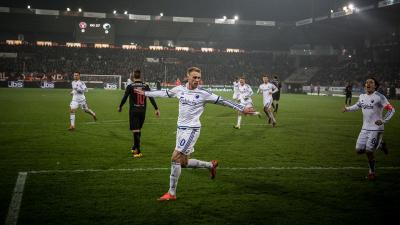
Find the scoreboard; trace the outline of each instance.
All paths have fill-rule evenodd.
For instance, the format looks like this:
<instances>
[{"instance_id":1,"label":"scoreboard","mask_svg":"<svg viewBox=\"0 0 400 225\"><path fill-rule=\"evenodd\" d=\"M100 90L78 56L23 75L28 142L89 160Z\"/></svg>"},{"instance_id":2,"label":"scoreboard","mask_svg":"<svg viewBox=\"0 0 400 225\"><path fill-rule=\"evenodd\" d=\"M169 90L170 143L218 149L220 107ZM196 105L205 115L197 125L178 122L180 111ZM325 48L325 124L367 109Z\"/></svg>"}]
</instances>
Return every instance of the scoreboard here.
<instances>
[{"instance_id":1,"label":"scoreboard","mask_svg":"<svg viewBox=\"0 0 400 225\"><path fill-rule=\"evenodd\" d=\"M75 38L77 42L84 43L95 43L114 44L115 34L115 28L113 24L109 21L103 20L105 21L95 20L78 20L75 25Z\"/></svg>"}]
</instances>

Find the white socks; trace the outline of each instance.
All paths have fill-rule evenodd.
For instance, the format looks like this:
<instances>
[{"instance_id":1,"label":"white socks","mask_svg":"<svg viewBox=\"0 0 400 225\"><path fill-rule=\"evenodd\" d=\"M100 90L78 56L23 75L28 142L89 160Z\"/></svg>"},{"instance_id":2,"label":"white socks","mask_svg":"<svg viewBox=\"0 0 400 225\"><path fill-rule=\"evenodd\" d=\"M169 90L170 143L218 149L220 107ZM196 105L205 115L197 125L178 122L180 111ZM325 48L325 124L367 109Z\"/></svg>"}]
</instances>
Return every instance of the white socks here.
<instances>
[{"instance_id":1,"label":"white socks","mask_svg":"<svg viewBox=\"0 0 400 225\"><path fill-rule=\"evenodd\" d=\"M190 168L206 168L211 169L212 167L212 166L211 162L202 161L195 159L189 159L188 162L187 167Z\"/></svg>"},{"instance_id":2,"label":"white socks","mask_svg":"<svg viewBox=\"0 0 400 225\"><path fill-rule=\"evenodd\" d=\"M238 115L237 121L237 125L235 126L240 127L241 123L242 116L240 115Z\"/></svg>"},{"instance_id":3,"label":"white socks","mask_svg":"<svg viewBox=\"0 0 400 225\"><path fill-rule=\"evenodd\" d=\"M75 113L70 113L70 123L72 127L75 127Z\"/></svg>"},{"instance_id":4,"label":"white socks","mask_svg":"<svg viewBox=\"0 0 400 225\"><path fill-rule=\"evenodd\" d=\"M176 191L177 185L181 172L181 167L180 163L174 162L172 162L171 165L170 183L169 193L172 195L176 195Z\"/></svg>"}]
</instances>

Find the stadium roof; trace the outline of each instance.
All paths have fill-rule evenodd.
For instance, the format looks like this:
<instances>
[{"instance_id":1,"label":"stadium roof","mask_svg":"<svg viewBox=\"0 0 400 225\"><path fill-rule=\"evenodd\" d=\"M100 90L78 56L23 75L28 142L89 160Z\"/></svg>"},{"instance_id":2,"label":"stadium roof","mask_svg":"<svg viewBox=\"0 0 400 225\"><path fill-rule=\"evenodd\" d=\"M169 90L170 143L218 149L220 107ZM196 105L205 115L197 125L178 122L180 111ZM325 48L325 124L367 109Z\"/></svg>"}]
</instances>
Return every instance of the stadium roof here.
<instances>
[{"instance_id":1,"label":"stadium roof","mask_svg":"<svg viewBox=\"0 0 400 225\"><path fill-rule=\"evenodd\" d=\"M377 0L278 0L149 0L143 1L121 0L115 0L111 1L105 0L88 1L84 0L20 0L3 0L2 6L20 8L25 8L28 4L35 8L60 10L69 7L73 10L80 8L86 11L105 12L111 13L114 9L120 12L127 10L130 13L145 15L157 15L162 12L167 16L199 17L200 18L220 18L224 16L228 18L233 18L237 14L241 19L250 20L294 21L307 18L325 15L332 10L337 11L350 2L355 5L363 5L376 4Z\"/></svg>"}]
</instances>

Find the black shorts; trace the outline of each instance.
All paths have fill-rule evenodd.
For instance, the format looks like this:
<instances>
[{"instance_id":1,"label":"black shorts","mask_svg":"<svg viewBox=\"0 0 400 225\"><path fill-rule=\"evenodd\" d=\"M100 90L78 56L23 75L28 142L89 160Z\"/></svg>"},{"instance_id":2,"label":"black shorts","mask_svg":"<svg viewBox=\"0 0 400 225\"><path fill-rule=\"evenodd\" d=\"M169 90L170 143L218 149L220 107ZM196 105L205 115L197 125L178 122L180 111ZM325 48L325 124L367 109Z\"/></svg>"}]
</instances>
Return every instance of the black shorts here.
<instances>
[{"instance_id":1,"label":"black shorts","mask_svg":"<svg viewBox=\"0 0 400 225\"><path fill-rule=\"evenodd\" d=\"M275 92L277 93L273 93L272 96L273 100L279 101L280 97L280 92Z\"/></svg>"},{"instance_id":2,"label":"black shorts","mask_svg":"<svg viewBox=\"0 0 400 225\"><path fill-rule=\"evenodd\" d=\"M131 112L133 111L129 112L130 130L137 130L141 129L144 123L145 119L145 112Z\"/></svg>"}]
</instances>

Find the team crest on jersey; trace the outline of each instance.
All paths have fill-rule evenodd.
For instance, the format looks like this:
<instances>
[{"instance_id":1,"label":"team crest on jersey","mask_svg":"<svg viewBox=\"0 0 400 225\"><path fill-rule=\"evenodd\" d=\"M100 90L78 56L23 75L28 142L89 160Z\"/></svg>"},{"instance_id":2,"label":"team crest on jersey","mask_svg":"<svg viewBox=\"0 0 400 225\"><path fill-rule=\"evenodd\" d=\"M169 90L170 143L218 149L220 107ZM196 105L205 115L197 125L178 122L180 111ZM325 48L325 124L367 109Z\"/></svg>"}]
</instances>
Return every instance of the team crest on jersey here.
<instances>
[{"instance_id":1,"label":"team crest on jersey","mask_svg":"<svg viewBox=\"0 0 400 225\"><path fill-rule=\"evenodd\" d=\"M374 103L374 100L371 100L371 103Z\"/></svg>"},{"instance_id":2,"label":"team crest on jersey","mask_svg":"<svg viewBox=\"0 0 400 225\"><path fill-rule=\"evenodd\" d=\"M196 95L195 98L197 99L201 96L198 95Z\"/></svg>"}]
</instances>

